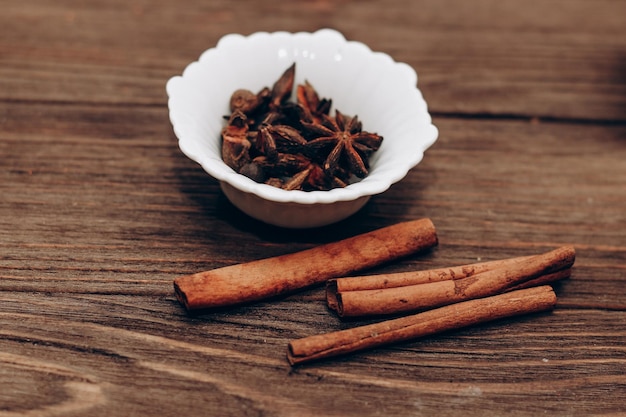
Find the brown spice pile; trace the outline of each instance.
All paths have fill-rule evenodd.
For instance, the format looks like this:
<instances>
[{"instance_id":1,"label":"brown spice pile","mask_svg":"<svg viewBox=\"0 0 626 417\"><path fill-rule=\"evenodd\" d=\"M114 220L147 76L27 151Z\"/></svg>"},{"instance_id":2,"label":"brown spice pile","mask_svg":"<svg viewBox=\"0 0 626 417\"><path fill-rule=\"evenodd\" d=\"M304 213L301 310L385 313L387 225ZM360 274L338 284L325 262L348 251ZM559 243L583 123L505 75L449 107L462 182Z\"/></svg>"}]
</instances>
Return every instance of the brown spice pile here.
<instances>
[{"instance_id":1,"label":"brown spice pile","mask_svg":"<svg viewBox=\"0 0 626 417\"><path fill-rule=\"evenodd\" d=\"M333 100L320 97L308 81L296 87L297 102L289 101L294 85L295 63L282 74L271 89L267 87L256 93L241 88L232 94L230 102L231 114L228 118L228 124L222 130L222 157L226 164L236 171L256 181L288 190L327 190L346 186L356 178L364 178L369 172L369 156L380 147L383 137L362 130L362 125L357 116L351 117L336 110L334 118L329 115Z\"/></svg>"}]
</instances>

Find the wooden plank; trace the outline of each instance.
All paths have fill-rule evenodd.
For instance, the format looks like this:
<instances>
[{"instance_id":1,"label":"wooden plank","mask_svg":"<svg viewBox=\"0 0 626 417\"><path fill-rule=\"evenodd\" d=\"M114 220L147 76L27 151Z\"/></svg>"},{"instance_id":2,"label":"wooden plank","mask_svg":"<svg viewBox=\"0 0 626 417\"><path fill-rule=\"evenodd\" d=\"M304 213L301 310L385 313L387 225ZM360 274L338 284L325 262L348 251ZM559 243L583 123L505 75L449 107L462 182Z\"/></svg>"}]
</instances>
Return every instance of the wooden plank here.
<instances>
[{"instance_id":1,"label":"wooden plank","mask_svg":"<svg viewBox=\"0 0 626 417\"><path fill-rule=\"evenodd\" d=\"M370 3L352 2L281 2L261 6L253 1L173 4L165 2L108 2L87 8L70 2L30 2L28 7L21 2L9 0L0 17L0 27L4 27L0 47L0 99L12 101L45 101L161 105L165 103L164 85L168 78L179 73L204 50L213 46L222 35L232 32L250 33L260 30L310 31L322 27L333 27L343 32L349 39L363 42L415 68L420 77L419 84L434 114L508 116L530 118L624 121L626 88L623 53L626 47L621 18L626 12L625 3L612 1L532 1L517 11L518 3L483 0L469 4L448 1Z\"/></svg>"},{"instance_id":2,"label":"wooden plank","mask_svg":"<svg viewBox=\"0 0 626 417\"><path fill-rule=\"evenodd\" d=\"M351 357L291 370L283 358L288 339L330 328L321 303L283 302L282 316L266 304L233 313L214 315L205 319L190 319L176 313L175 304L143 297L100 296L90 297L65 295L28 297L2 294L0 361L0 382L16 391L34 391L35 396L11 396L10 409L23 411L58 406L92 415L121 414L200 415L210 409L224 415L259 413L278 415L370 415L372 410L391 415L432 414L451 416L463 411L467 415L498 414L503 408L514 415L529 416L540 412L605 414L621 408L626 364L623 359L625 336L619 324L625 322L624 312L604 312L596 310L569 310L500 322L355 355ZM110 313L102 318L103 306Z\"/></svg>"},{"instance_id":3,"label":"wooden plank","mask_svg":"<svg viewBox=\"0 0 626 417\"><path fill-rule=\"evenodd\" d=\"M174 276L299 250L406 219L432 217L440 236L440 248L424 260L410 260L396 268L442 266L539 252L572 243L579 249L580 285L567 286L573 293L568 304L623 309L620 293L608 290L622 274L626 204L621 184L626 184L624 128L546 123L437 119L442 135L419 166L387 192L372 199L362 212L340 224L307 232L277 230L261 224L232 209L219 190L218 184L178 150L163 109L147 107L128 112L124 108L12 104L4 109L11 115L7 133L1 133L0 150L4 156L0 176L0 230L5 230L1 244L5 254L3 289L42 290L50 291L166 294ZM585 280L599 275L598 288ZM602 295L602 302L587 293ZM88 291L84 285L93 279Z\"/></svg>"}]
</instances>

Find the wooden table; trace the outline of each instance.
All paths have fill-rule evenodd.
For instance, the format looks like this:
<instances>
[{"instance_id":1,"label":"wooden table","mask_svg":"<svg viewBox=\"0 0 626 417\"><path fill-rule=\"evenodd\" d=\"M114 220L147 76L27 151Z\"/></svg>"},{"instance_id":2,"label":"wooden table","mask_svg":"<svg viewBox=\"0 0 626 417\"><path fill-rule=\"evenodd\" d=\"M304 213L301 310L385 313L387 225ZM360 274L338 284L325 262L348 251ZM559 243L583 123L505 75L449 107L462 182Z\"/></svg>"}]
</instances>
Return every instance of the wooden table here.
<instances>
[{"instance_id":1,"label":"wooden table","mask_svg":"<svg viewBox=\"0 0 626 417\"><path fill-rule=\"evenodd\" d=\"M347 1L90 1L3 0L0 21L0 416L259 416L488 416L617 416L626 411L626 27L626 3L617 1ZM372 199L362 211L337 225L306 231L282 230L256 222L234 209L211 178L180 152L168 118L165 82L229 32L248 34L262 30L312 31L328 26L414 67L440 136L419 165L388 191ZM171 282L177 276L304 249L421 216L432 218L441 240L435 250L378 268L374 272L408 271L539 253L570 243L578 250L572 278L556 286L559 302L553 312L504 320L291 369L284 357L289 340L360 324L340 320L325 308L323 289L316 288L274 300L198 316L189 316L175 299Z\"/></svg>"}]
</instances>

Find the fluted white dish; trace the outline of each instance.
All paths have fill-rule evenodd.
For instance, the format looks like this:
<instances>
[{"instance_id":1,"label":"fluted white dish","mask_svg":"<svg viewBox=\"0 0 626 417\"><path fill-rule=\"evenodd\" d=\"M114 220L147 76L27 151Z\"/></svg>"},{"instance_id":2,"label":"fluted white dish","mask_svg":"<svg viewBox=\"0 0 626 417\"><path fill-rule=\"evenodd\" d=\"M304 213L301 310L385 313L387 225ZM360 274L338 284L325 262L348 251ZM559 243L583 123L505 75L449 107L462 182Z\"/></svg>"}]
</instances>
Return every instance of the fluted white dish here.
<instances>
[{"instance_id":1,"label":"fluted white dish","mask_svg":"<svg viewBox=\"0 0 626 417\"><path fill-rule=\"evenodd\" d=\"M347 41L341 33L329 28L312 33L260 32L249 35L229 34L220 39L216 46L205 51L198 60L188 65L180 76L173 76L166 84L170 118L182 152L220 182L223 192L234 205L247 214L266 223L288 228L306 228L327 225L346 218L361 209L373 195L382 193L401 179L422 160L424 153L437 139L438 131L432 122L426 103L417 87L417 74L408 64L396 62L386 53L372 51L361 42ZM385 137L381 146L371 157L369 176L348 186L327 191L289 191L258 183L228 167L221 158L221 131L225 122L223 115L229 114L229 98L235 89L246 88L254 92L272 84L294 61L296 65L296 85L308 80L322 97L332 99L333 107L348 115L358 115L364 130L377 133Z\"/></svg>"}]
</instances>

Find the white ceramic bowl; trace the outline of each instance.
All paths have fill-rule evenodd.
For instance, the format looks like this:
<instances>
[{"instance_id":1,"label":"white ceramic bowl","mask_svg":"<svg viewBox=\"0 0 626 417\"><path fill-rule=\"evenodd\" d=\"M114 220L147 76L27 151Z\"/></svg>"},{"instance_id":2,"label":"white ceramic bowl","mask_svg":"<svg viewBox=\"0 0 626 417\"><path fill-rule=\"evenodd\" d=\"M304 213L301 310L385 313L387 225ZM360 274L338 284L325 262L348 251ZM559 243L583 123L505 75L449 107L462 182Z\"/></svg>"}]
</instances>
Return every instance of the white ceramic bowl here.
<instances>
[{"instance_id":1,"label":"white ceramic bowl","mask_svg":"<svg viewBox=\"0 0 626 417\"><path fill-rule=\"evenodd\" d=\"M218 180L225 195L238 208L249 215L264 222L282 227L303 228L324 226L346 218L361 209L372 195L381 193L400 180L423 158L424 151L436 141L439 132L432 123L426 104L417 86L417 75L409 65L396 62L387 54L371 51L365 44L346 40L342 34L330 29L323 29L313 33L261 32L246 36L231 34L224 36L215 47L204 52L197 61L188 65L181 76L172 77L165 86L169 97L170 118L182 152L202 166L205 171ZM258 183L234 171L222 161L220 132L225 122L223 116L229 114L229 98L236 89L246 88L255 92L266 86L270 87L292 62L296 62L296 85L308 80L322 97L333 99L333 107L348 115L358 115L365 130L384 136L382 147L371 156L369 176L346 187L323 191L289 191Z\"/></svg>"}]
</instances>

